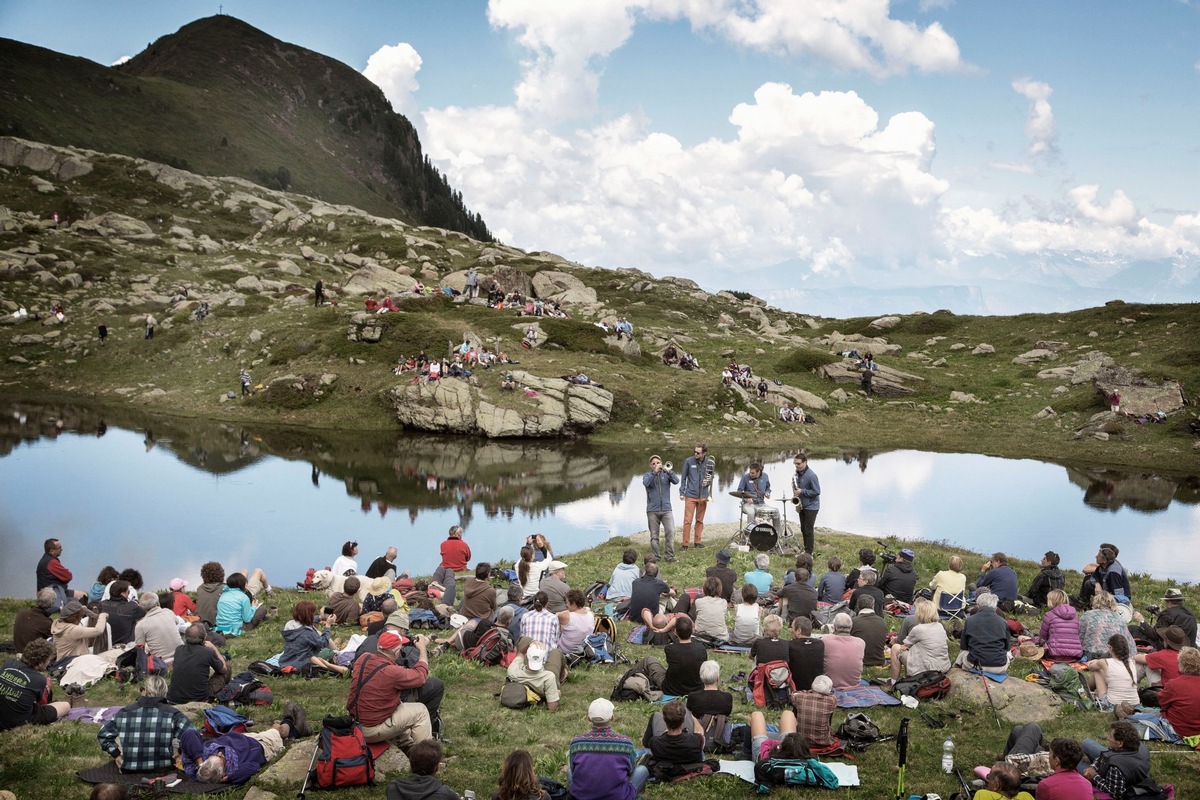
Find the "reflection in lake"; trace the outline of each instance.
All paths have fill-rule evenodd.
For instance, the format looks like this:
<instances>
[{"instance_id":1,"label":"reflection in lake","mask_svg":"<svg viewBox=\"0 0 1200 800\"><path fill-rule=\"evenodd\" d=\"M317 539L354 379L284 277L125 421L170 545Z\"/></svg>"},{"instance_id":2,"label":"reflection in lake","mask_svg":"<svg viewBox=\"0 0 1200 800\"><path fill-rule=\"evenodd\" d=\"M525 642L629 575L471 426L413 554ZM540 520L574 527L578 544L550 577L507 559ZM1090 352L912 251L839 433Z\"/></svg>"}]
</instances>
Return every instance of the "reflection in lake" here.
<instances>
[{"instance_id":1,"label":"reflection in lake","mask_svg":"<svg viewBox=\"0 0 1200 800\"><path fill-rule=\"evenodd\" d=\"M291 585L308 567L331 564L346 539L360 541L362 566L394 544L406 569L428 575L438 563L438 546L451 524L463 524L476 560L512 559L528 532L542 531L561 555L646 528L641 478L649 452L576 443L494 442L438 437L264 428L63 406L14 405L0 409L0 543L6 556L0 566L0 595L28 596L44 537L64 539L64 560L85 587L105 564L139 567L155 587L178 575L197 584L199 564L214 557L230 568L262 566L276 584ZM1117 543L1125 566L1165 577L1194 578L1174 556L1198 527L1198 480L957 454L847 451L839 457L811 461L824 489L818 525L880 537L890 534L949 541L983 551L1002 549L1028 559L1054 548L1075 569L1091 559L1100 540ZM790 484L790 453L716 453L718 476L708 522L736 521L739 501L727 495L754 457L763 458L779 499ZM663 456L680 466L690 447L686 443ZM922 576L942 567L917 561Z\"/></svg>"}]
</instances>

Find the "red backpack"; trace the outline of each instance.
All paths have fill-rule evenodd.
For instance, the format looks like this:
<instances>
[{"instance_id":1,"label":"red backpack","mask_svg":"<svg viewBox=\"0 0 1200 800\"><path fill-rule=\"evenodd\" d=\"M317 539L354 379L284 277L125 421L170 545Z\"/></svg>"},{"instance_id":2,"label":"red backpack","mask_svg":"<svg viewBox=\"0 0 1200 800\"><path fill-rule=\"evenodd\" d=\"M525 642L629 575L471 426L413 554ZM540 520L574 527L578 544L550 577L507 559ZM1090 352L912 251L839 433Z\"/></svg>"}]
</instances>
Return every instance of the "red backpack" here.
<instances>
[{"instance_id":1,"label":"red backpack","mask_svg":"<svg viewBox=\"0 0 1200 800\"><path fill-rule=\"evenodd\" d=\"M755 705L771 708L786 708L791 706L790 697L796 690L787 661L777 660L760 664L749 674L748 683Z\"/></svg>"},{"instance_id":2,"label":"red backpack","mask_svg":"<svg viewBox=\"0 0 1200 800\"><path fill-rule=\"evenodd\" d=\"M317 787L328 788L374 785L375 767L373 755L365 739L362 727L349 715L337 717L325 716L317 747L315 766L310 778Z\"/></svg>"},{"instance_id":3,"label":"red backpack","mask_svg":"<svg viewBox=\"0 0 1200 800\"><path fill-rule=\"evenodd\" d=\"M462 651L462 658L469 660L476 660L485 665L500 665L507 666L515 657L514 648L509 630L503 627L494 627L487 630L478 640L477 644Z\"/></svg>"}]
</instances>

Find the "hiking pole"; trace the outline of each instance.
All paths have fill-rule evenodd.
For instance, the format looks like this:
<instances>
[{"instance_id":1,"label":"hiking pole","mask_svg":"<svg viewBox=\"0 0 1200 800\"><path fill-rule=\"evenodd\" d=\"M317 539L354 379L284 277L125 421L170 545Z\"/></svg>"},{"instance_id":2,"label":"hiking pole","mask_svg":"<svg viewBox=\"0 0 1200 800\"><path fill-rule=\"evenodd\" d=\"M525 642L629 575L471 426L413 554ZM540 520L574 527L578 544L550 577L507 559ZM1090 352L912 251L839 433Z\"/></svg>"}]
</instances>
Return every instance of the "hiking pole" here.
<instances>
[{"instance_id":1,"label":"hiking pole","mask_svg":"<svg viewBox=\"0 0 1200 800\"><path fill-rule=\"evenodd\" d=\"M958 781L962 793L960 797L964 800L970 800L973 794L970 786L964 777L961 769L956 767L954 773Z\"/></svg>"},{"instance_id":2,"label":"hiking pole","mask_svg":"<svg viewBox=\"0 0 1200 800\"><path fill-rule=\"evenodd\" d=\"M990 688L988 682L988 678L983 674L983 670L981 668L981 679L985 688L985 693L987 696L991 710L996 721L999 729L1003 727L992 697L990 693Z\"/></svg>"},{"instance_id":3,"label":"hiking pole","mask_svg":"<svg viewBox=\"0 0 1200 800\"><path fill-rule=\"evenodd\" d=\"M314 751L300 791L298 792L297 797L299 800L303 800L306 795L307 784L313 772L317 756L320 750L320 738L318 738L314 746Z\"/></svg>"},{"instance_id":4,"label":"hiking pole","mask_svg":"<svg viewBox=\"0 0 1200 800\"><path fill-rule=\"evenodd\" d=\"M908 729L910 718L904 717L901 721L899 731L896 738L896 744L898 755L898 778L896 800L906 800L905 781L908 741Z\"/></svg>"}]
</instances>

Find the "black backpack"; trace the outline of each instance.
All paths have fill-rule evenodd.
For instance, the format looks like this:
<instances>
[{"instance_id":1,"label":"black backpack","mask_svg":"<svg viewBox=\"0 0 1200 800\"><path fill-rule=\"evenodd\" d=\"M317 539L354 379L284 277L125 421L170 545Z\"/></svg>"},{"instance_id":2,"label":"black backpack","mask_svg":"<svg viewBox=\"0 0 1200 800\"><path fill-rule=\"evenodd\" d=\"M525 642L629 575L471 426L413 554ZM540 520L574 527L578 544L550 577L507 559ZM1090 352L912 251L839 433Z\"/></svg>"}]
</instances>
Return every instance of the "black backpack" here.
<instances>
[{"instance_id":1,"label":"black backpack","mask_svg":"<svg viewBox=\"0 0 1200 800\"><path fill-rule=\"evenodd\" d=\"M860 712L855 712L848 715L846 721L842 723L837 732L838 737L849 742L865 744L878 741L883 737L879 728L864 714Z\"/></svg>"},{"instance_id":2,"label":"black backpack","mask_svg":"<svg viewBox=\"0 0 1200 800\"><path fill-rule=\"evenodd\" d=\"M251 672L245 671L235 676L223 687L219 690L216 696L216 703L227 706L247 705L255 703L254 693L266 686Z\"/></svg>"},{"instance_id":3,"label":"black backpack","mask_svg":"<svg viewBox=\"0 0 1200 800\"><path fill-rule=\"evenodd\" d=\"M927 699L941 699L949 693L951 686L951 682L947 674L936 670L930 670L911 675L897 682L893 688L896 694L913 696L920 700Z\"/></svg>"}]
</instances>

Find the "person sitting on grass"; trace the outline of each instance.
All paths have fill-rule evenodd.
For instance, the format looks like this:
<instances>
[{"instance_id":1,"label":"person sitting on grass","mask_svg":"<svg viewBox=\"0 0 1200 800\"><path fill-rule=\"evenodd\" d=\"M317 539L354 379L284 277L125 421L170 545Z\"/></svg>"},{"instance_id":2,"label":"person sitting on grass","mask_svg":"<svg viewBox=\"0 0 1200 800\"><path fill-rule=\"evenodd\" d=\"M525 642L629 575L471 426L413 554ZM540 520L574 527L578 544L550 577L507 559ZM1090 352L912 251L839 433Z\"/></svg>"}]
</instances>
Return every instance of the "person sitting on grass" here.
<instances>
[{"instance_id":1,"label":"person sitting on grass","mask_svg":"<svg viewBox=\"0 0 1200 800\"><path fill-rule=\"evenodd\" d=\"M674 696L683 696L703 688L700 678L700 667L707 661L707 648L701 643L692 639L693 625L690 617L682 616L675 619L675 633L679 641L668 644L664 647L664 655L666 663L666 675L662 685L663 694Z\"/></svg>"},{"instance_id":2,"label":"person sitting on grass","mask_svg":"<svg viewBox=\"0 0 1200 800\"><path fill-rule=\"evenodd\" d=\"M765 596L770 593L773 580L772 574L768 571L770 566L770 557L765 553L759 553L754 559L755 569L744 574L744 582L755 586L760 596Z\"/></svg>"},{"instance_id":3,"label":"person sitting on grass","mask_svg":"<svg viewBox=\"0 0 1200 800\"><path fill-rule=\"evenodd\" d=\"M795 710L797 731L809 748L828 748L834 744L834 736L831 724L833 713L837 706L837 699L834 694L832 681L827 675L818 675L812 682L810 690L797 691L791 694L790 701Z\"/></svg>"},{"instance_id":4,"label":"person sitting on grass","mask_svg":"<svg viewBox=\"0 0 1200 800\"><path fill-rule=\"evenodd\" d=\"M946 672L951 666L948 654L948 638L944 626L940 623L938 610L931 600L919 598L914 605L914 617L918 622L902 640L895 643L892 649L890 669L893 683L899 679L902 667L906 668L906 674L911 675L930 670Z\"/></svg>"},{"instance_id":5,"label":"person sitting on grass","mask_svg":"<svg viewBox=\"0 0 1200 800\"><path fill-rule=\"evenodd\" d=\"M540 642L524 638L517 643L517 654L507 669L507 679L530 687L545 699L548 711L556 711L559 706L561 681L565 680L566 668L562 651L556 648L548 649Z\"/></svg>"},{"instance_id":6,"label":"person sitting on grass","mask_svg":"<svg viewBox=\"0 0 1200 800\"><path fill-rule=\"evenodd\" d=\"M350 670L333 662L340 645L331 638L330 626L337 623L337 617L333 615L323 617L324 633L318 632L315 626L316 616L316 604L308 600L301 600L293 608L292 619L283 627L282 636L285 643L283 652L279 660L279 666L283 669L289 668L302 672L309 671L315 666L339 674L346 674Z\"/></svg>"},{"instance_id":7,"label":"person sitting on grass","mask_svg":"<svg viewBox=\"0 0 1200 800\"><path fill-rule=\"evenodd\" d=\"M357 625L362 609L357 599L357 595L361 587L361 580L356 576L349 576L343 582L341 591L335 592L330 595L327 603L323 610L324 614L333 615L344 624Z\"/></svg>"},{"instance_id":8,"label":"person sitting on grass","mask_svg":"<svg viewBox=\"0 0 1200 800\"><path fill-rule=\"evenodd\" d=\"M55 653L54 645L44 639L35 639L27 643L20 657L6 661L0 669L0 732L26 724L48 725L66 716L71 707L67 701L50 702L51 688L49 680L44 673L54 659Z\"/></svg>"},{"instance_id":9,"label":"person sitting on grass","mask_svg":"<svg viewBox=\"0 0 1200 800\"><path fill-rule=\"evenodd\" d=\"M519 749L509 754L504 761L500 773L498 790L492 795L492 800L548 800L548 795L543 788L535 769L532 757L528 751Z\"/></svg>"},{"instance_id":10,"label":"person sitting on grass","mask_svg":"<svg viewBox=\"0 0 1200 800\"><path fill-rule=\"evenodd\" d=\"M125 707L100 728L97 738L102 749L114 758L117 768L124 773L147 772L170 768L173 764L182 736L195 727L186 715L166 703L165 699L168 692L167 681L160 675L151 675L144 679L139 696L133 704Z\"/></svg>"},{"instance_id":11,"label":"person sitting on grass","mask_svg":"<svg viewBox=\"0 0 1200 800\"><path fill-rule=\"evenodd\" d=\"M996 673L1006 673L1011 658L1010 647L1010 631L1004 618L997 613L996 609L1000 599L995 593L983 592L977 599L978 610L966 620L960 640L961 650L954 665L969 671L979 670Z\"/></svg>"},{"instance_id":12,"label":"person sitting on grass","mask_svg":"<svg viewBox=\"0 0 1200 800\"><path fill-rule=\"evenodd\" d=\"M751 644L761 636L761 620L763 613L763 608L757 602L758 592L754 584L744 584L741 590L741 597L742 601L736 608L734 625L730 639L732 643L742 645Z\"/></svg>"},{"instance_id":13,"label":"person sitting on grass","mask_svg":"<svg viewBox=\"0 0 1200 800\"><path fill-rule=\"evenodd\" d=\"M1108 642L1113 635L1121 634L1126 637L1131 651L1137 650L1123 618L1116 612L1116 602L1114 596L1106 591L1098 590L1092 598L1091 609L1079 616L1079 632L1083 654L1089 659L1101 659L1108 656Z\"/></svg>"},{"instance_id":14,"label":"person sitting on grass","mask_svg":"<svg viewBox=\"0 0 1200 800\"><path fill-rule=\"evenodd\" d=\"M415 744L409 749L410 774L392 780L386 787L386 800L460 800L460 795L438 779L436 775L442 763L443 754L440 742L434 739L426 739Z\"/></svg>"},{"instance_id":15,"label":"person sitting on grass","mask_svg":"<svg viewBox=\"0 0 1200 800\"><path fill-rule=\"evenodd\" d=\"M597 698L589 705L587 717L591 725L590 731L574 736L568 748L567 780L570 796L576 800L635 800L650 776L647 767L635 763L636 752L631 738L612 730L615 707L609 699Z\"/></svg>"},{"instance_id":16,"label":"person sitting on grass","mask_svg":"<svg viewBox=\"0 0 1200 800\"><path fill-rule=\"evenodd\" d=\"M245 630L252 630L266 619L268 610L265 605L257 604L248 586L246 575L236 572L226 578L226 586L217 603L215 630L227 635L238 636Z\"/></svg>"},{"instance_id":17,"label":"person sitting on grass","mask_svg":"<svg viewBox=\"0 0 1200 800\"><path fill-rule=\"evenodd\" d=\"M832 605L841 601L847 585L846 576L841 573L842 561L836 556L831 556L827 562L827 571L821 578L817 588L818 604Z\"/></svg>"},{"instance_id":18,"label":"person sitting on grass","mask_svg":"<svg viewBox=\"0 0 1200 800\"><path fill-rule=\"evenodd\" d=\"M1049 761L1053 772L1038 784L1037 793L1037 800L1093 800L1094 794L1092 785L1077 769L1083 758L1083 751L1079 743L1070 738L1060 737L1051 741L1049 748Z\"/></svg>"},{"instance_id":19,"label":"person sitting on grass","mask_svg":"<svg viewBox=\"0 0 1200 800\"><path fill-rule=\"evenodd\" d=\"M789 642L780 638L780 634L783 628L783 618L776 614L769 614L762 621L762 636L753 643L749 652L750 659L755 666L778 660L787 661L789 657Z\"/></svg>"},{"instance_id":20,"label":"person sitting on grass","mask_svg":"<svg viewBox=\"0 0 1200 800\"><path fill-rule=\"evenodd\" d=\"M1153 794L1161 790L1151 777L1149 750L1143 742L1136 728L1128 721L1119 721L1112 724L1105 745L1090 739L1082 741L1082 748L1090 766L1084 770L1083 774L1099 792L1105 792L1115 800L1126 800L1142 794Z\"/></svg>"},{"instance_id":21,"label":"person sitting on grass","mask_svg":"<svg viewBox=\"0 0 1200 800\"><path fill-rule=\"evenodd\" d=\"M1046 595L1045 602L1049 607L1040 626L1038 635L1034 640L1036 644L1045 646L1045 653L1047 657L1057 660L1074 661L1079 660L1082 654L1079 632L1079 619L1076 609L1072 606L1066 593L1060 589L1054 589Z\"/></svg>"}]
</instances>

